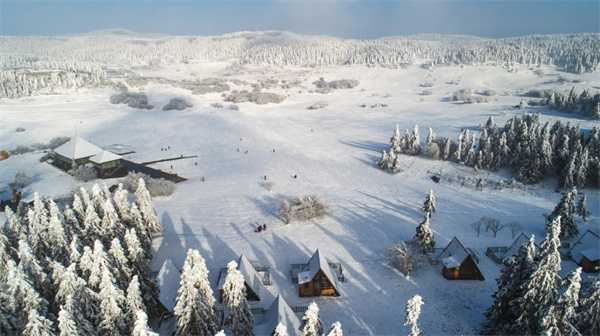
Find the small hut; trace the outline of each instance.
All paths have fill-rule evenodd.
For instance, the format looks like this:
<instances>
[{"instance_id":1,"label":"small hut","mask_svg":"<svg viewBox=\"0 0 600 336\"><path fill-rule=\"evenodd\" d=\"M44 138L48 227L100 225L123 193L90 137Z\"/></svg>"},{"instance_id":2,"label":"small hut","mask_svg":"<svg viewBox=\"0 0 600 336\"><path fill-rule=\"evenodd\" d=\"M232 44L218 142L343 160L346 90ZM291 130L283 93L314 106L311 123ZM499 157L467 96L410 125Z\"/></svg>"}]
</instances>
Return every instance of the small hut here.
<instances>
[{"instance_id":1,"label":"small hut","mask_svg":"<svg viewBox=\"0 0 600 336\"><path fill-rule=\"evenodd\" d=\"M121 165L121 156L102 149L79 137L75 136L70 140L52 151L52 158L48 162L57 167L66 171L70 170L78 166L90 164L98 170L100 176L109 171L115 169Z\"/></svg>"},{"instance_id":2,"label":"small hut","mask_svg":"<svg viewBox=\"0 0 600 336\"><path fill-rule=\"evenodd\" d=\"M283 298L279 294L269 308L257 324L254 325L253 332L256 336L271 336L280 322L285 328L286 326L288 336L293 336L300 335L300 331L299 329L301 325L300 321L293 311Z\"/></svg>"},{"instance_id":3,"label":"small hut","mask_svg":"<svg viewBox=\"0 0 600 336\"><path fill-rule=\"evenodd\" d=\"M261 297L261 294L266 292L261 278L255 268L244 254L241 255L237 262L237 270L243 275L246 289L246 297L248 301L260 301ZM218 286L220 302L222 302L223 296L223 287L227 273L227 268L223 268L220 272L218 280Z\"/></svg>"},{"instance_id":4,"label":"small hut","mask_svg":"<svg viewBox=\"0 0 600 336\"><path fill-rule=\"evenodd\" d=\"M340 296L339 290L338 277L330 264L325 258L318 248L309 261L297 276L299 287L299 294L301 297L312 296Z\"/></svg>"},{"instance_id":5,"label":"small hut","mask_svg":"<svg viewBox=\"0 0 600 336\"><path fill-rule=\"evenodd\" d=\"M588 229L578 240L568 252L567 255L575 262L586 272L596 272L600 271L600 237Z\"/></svg>"},{"instance_id":6,"label":"small hut","mask_svg":"<svg viewBox=\"0 0 600 336\"><path fill-rule=\"evenodd\" d=\"M169 259L165 259L165 260L157 276L157 283L160 290L159 299L159 309L164 311L173 312L175 306L179 288L180 288L181 273Z\"/></svg>"},{"instance_id":7,"label":"small hut","mask_svg":"<svg viewBox=\"0 0 600 336\"><path fill-rule=\"evenodd\" d=\"M475 259L471 253L464 247L455 236L435 260L443 262L444 266L442 270L442 274L446 279L469 280L485 280L475 261Z\"/></svg>"}]
</instances>

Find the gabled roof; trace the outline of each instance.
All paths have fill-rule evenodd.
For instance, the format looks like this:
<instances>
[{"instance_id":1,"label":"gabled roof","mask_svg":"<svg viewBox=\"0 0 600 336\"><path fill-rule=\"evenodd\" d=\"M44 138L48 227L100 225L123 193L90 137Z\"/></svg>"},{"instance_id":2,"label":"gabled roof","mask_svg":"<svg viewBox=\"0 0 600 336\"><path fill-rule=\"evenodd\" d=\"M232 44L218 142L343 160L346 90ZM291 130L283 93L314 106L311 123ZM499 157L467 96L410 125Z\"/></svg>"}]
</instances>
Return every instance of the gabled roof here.
<instances>
[{"instance_id":1,"label":"gabled roof","mask_svg":"<svg viewBox=\"0 0 600 336\"><path fill-rule=\"evenodd\" d=\"M60 155L69 159L75 160L83 158L90 157L102 152L102 149L79 137L77 135L64 144L54 150L54 152Z\"/></svg>"},{"instance_id":2,"label":"gabled roof","mask_svg":"<svg viewBox=\"0 0 600 336\"><path fill-rule=\"evenodd\" d=\"M286 327L288 336L300 335L299 329L301 325L300 321L286 302L279 294L258 323L254 326L253 331L256 336L270 336L273 332L279 323L281 323Z\"/></svg>"},{"instance_id":3,"label":"gabled roof","mask_svg":"<svg viewBox=\"0 0 600 336\"><path fill-rule=\"evenodd\" d=\"M238 264L237 269L243 276L245 282L259 299L262 293L266 292L266 290L263 290L264 285L263 284L261 278L256 271L254 267L249 260L243 253L240 257L237 263ZM223 275L219 280L217 287L218 290L222 290L225 281L225 277Z\"/></svg>"},{"instance_id":4,"label":"gabled roof","mask_svg":"<svg viewBox=\"0 0 600 336\"><path fill-rule=\"evenodd\" d=\"M179 271L171 261L170 259L166 259L163 264L158 274L157 279L157 283L160 289L159 300L170 312L173 312L174 306L175 308L176 299L180 285L181 274Z\"/></svg>"},{"instance_id":5,"label":"gabled roof","mask_svg":"<svg viewBox=\"0 0 600 336\"><path fill-rule=\"evenodd\" d=\"M594 247L594 248L589 249L581 252L581 254L591 261L595 261L600 259L600 250L598 247Z\"/></svg>"},{"instance_id":6,"label":"gabled roof","mask_svg":"<svg viewBox=\"0 0 600 336\"><path fill-rule=\"evenodd\" d=\"M499 260L502 260L506 258L511 257L518 252L518 251L522 245L527 243L530 239L531 238L527 236L523 233L520 233L520 234L513 243L502 256ZM537 244L534 245L539 248Z\"/></svg>"},{"instance_id":7,"label":"gabled roof","mask_svg":"<svg viewBox=\"0 0 600 336\"><path fill-rule=\"evenodd\" d=\"M298 274L298 283L301 284L311 281L315 276L319 270L322 270L331 283L337 292L339 287L336 273L332 268L322 253L321 254L318 248L311 258L308 263L308 270Z\"/></svg>"},{"instance_id":8,"label":"gabled roof","mask_svg":"<svg viewBox=\"0 0 600 336\"><path fill-rule=\"evenodd\" d=\"M588 230L577 240L567 254L578 264L579 264L584 255L582 253L589 250L594 248L598 249L600 245L600 237L592 231ZM587 258L593 261L594 259ZM590 256L594 256L591 253Z\"/></svg>"},{"instance_id":9,"label":"gabled roof","mask_svg":"<svg viewBox=\"0 0 600 336\"><path fill-rule=\"evenodd\" d=\"M121 159L121 156L118 155L113 153L106 150L102 150L101 152L97 154L90 158L90 161L95 163L100 164Z\"/></svg>"},{"instance_id":10,"label":"gabled roof","mask_svg":"<svg viewBox=\"0 0 600 336\"><path fill-rule=\"evenodd\" d=\"M446 268L453 268L459 266L465 260L469 253L456 237L453 238L444 249L436 259L443 262Z\"/></svg>"}]
</instances>

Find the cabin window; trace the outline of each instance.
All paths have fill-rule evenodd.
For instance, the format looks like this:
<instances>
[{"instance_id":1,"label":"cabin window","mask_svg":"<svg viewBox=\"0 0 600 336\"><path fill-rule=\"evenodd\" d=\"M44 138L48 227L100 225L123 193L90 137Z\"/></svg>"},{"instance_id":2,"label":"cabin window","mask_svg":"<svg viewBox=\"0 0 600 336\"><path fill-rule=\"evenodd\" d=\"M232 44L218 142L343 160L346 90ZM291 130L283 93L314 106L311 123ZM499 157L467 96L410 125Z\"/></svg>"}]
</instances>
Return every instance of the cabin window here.
<instances>
[{"instance_id":1,"label":"cabin window","mask_svg":"<svg viewBox=\"0 0 600 336\"><path fill-rule=\"evenodd\" d=\"M309 287L309 283L305 283L304 286L305 289L308 289Z\"/></svg>"}]
</instances>

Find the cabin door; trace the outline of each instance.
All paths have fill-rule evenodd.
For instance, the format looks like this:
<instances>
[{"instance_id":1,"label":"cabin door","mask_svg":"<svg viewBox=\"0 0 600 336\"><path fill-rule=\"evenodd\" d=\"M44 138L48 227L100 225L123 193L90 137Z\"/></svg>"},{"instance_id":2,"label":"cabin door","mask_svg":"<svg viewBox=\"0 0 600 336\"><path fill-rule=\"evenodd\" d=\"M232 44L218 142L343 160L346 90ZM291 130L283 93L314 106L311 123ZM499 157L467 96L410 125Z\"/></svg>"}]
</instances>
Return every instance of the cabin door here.
<instances>
[{"instance_id":1,"label":"cabin door","mask_svg":"<svg viewBox=\"0 0 600 336\"><path fill-rule=\"evenodd\" d=\"M316 296L320 296L321 294L321 288L320 279L317 279L313 280L313 295Z\"/></svg>"}]
</instances>

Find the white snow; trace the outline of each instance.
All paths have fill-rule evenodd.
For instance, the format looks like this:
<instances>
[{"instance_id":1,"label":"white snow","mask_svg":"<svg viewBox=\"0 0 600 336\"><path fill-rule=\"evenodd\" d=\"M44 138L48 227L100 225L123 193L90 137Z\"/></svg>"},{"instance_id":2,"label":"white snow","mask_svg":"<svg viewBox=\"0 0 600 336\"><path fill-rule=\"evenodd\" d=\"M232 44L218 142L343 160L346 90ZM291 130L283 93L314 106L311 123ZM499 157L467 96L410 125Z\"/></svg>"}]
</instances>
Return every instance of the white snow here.
<instances>
[{"instance_id":1,"label":"white snow","mask_svg":"<svg viewBox=\"0 0 600 336\"><path fill-rule=\"evenodd\" d=\"M177 292L180 287L181 273L170 260L166 258L157 276L156 280L160 290L159 299L162 304L172 313L175 306L175 300L177 297Z\"/></svg>"},{"instance_id":2,"label":"white snow","mask_svg":"<svg viewBox=\"0 0 600 336\"><path fill-rule=\"evenodd\" d=\"M75 160L88 157L95 156L102 153L102 149L79 137L80 136L75 136L67 142L54 150L54 152L63 156L70 159Z\"/></svg>"},{"instance_id":3,"label":"white snow","mask_svg":"<svg viewBox=\"0 0 600 336\"><path fill-rule=\"evenodd\" d=\"M1 101L0 150L47 141L56 136L79 136L104 148L123 148L134 152L123 157L140 162L195 155L199 157L158 163L151 165L190 178L179 185L172 196L153 199L164 230L153 240L153 271L159 270L167 258L181 269L188 249L197 248L206 260L212 287L216 288L219 269L242 254L271 268L274 285L265 287L275 296L279 294L292 306L306 306L315 299L325 327L339 320L346 335L408 334L410 328L403 325L403 303L418 293L424 300L418 326L426 335L473 334L484 320L483 312L490 305L500 267L483 254L488 246L509 246L513 240L508 229L499 232L496 238L483 229L479 238L469 224L484 216L501 219L503 223L520 222L528 236L534 233L539 244L545 235L543 215L551 212L562 195L555 192L557 181L550 177L537 185L497 190L487 186L480 192L472 182L479 178L495 181L512 178L510 170L490 172L421 157L401 156L402 173L393 175L375 166L398 124L404 129L431 127L438 137L457 137L461 128L477 132L477 126L492 115L499 126L524 110L512 109L530 89L578 90L600 87L597 74L576 75L542 67L545 76L539 77L525 66L514 65L512 73L501 67L438 67L432 70L411 66L404 69L369 68L364 66L303 68L248 66L230 78L251 81L273 77L279 79L300 78L300 87L268 90L289 96L282 104L256 105L244 102L238 111L212 108L209 104L222 101L220 94L192 95L189 91L154 82L142 87L154 109L144 111L109 103L111 88L85 88L68 95L45 95ZM454 236L477 254L484 281L446 281L441 274L442 265L428 265L407 277L388 266L383 259L385 249L400 240L410 240L423 216L420 209L429 190L435 192L437 212L432 215L430 226L435 235L436 247L445 247ZM57 169L37 160L44 154L32 151L0 162L0 198L11 197L7 185L21 169L34 180L23 189L24 199L35 192L54 197L68 194L73 187L84 185ZM317 248L332 260L341 262L347 282L340 284L341 297L300 298L290 278L290 264L307 261ZM275 217L277 200L316 194L331 204L331 214L323 218L286 225ZM138 74L176 79L221 76L230 63L193 63L135 69ZM456 90L468 87L475 91L491 89L499 93L487 104L448 103L447 99ZM356 79L361 82L355 89L337 90L326 96L310 92L320 76L327 80ZM587 131L598 122L535 107L527 112L542 112L542 122L569 121ZM597 189L585 189L591 214L586 224L577 219L580 228L599 232L600 197ZM193 103L194 107L181 111L162 112L162 106L177 95ZM564 276L577 265L566 259L559 274ZM435 83L430 96L421 95L425 81ZM312 110L307 107L327 99L327 109ZM268 224L266 232L254 233L257 224ZM274 184L271 191L265 189L263 175ZM471 179L463 187L457 179L460 175ZM443 180L436 184L429 177L437 173ZM560 75L572 82L553 82ZM119 183L119 179L102 181L109 185ZM389 107L369 108L380 102ZM14 132L17 127L24 127L26 132ZM458 79L459 85L447 84Z\"/></svg>"}]
</instances>

